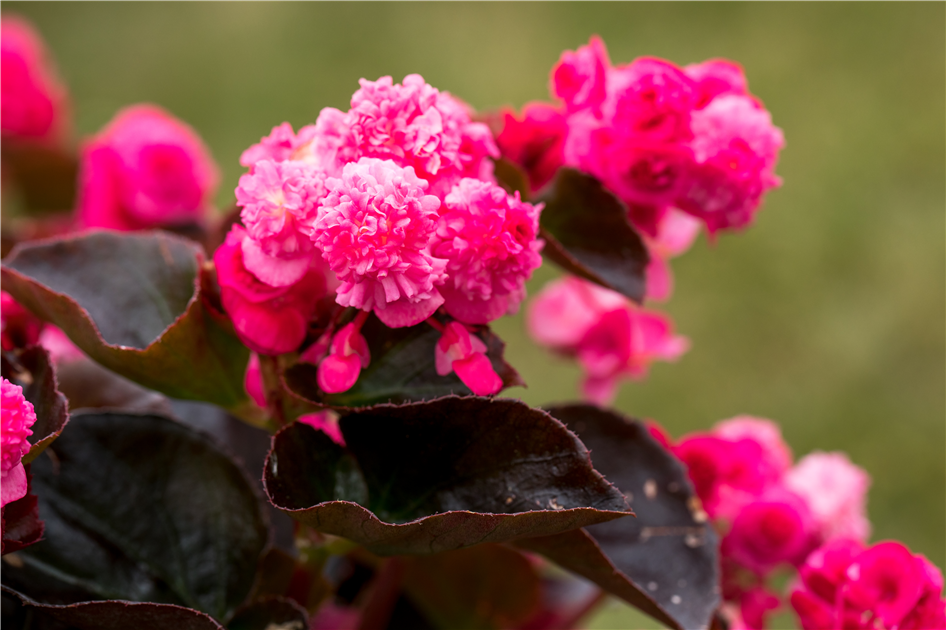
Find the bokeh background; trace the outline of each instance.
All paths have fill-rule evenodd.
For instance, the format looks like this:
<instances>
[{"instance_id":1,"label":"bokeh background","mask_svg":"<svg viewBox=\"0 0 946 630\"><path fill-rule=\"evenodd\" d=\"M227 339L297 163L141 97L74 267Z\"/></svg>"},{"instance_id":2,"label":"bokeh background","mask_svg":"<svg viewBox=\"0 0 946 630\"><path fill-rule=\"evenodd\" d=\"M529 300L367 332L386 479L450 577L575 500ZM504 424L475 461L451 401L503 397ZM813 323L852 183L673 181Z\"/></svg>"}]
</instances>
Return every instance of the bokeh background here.
<instances>
[{"instance_id":1,"label":"bokeh background","mask_svg":"<svg viewBox=\"0 0 946 630\"><path fill-rule=\"evenodd\" d=\"M547 75L563 49L575 49L596 32L606 40L613 63L624 63L646 54L685 64L723 56L743 63L753 92L763 100L788 140L778 168L785 186L769 194L754 227L709 244L704 237L675 264L677 292L666 308L694 346L676 365L656 364L647 380L624 385L616 406L633 415L658 419L675 437L743 412L776 419L798 457L814 449L844 450L874 477L868 506L876 540L898 538L942 567L946 564L946 341L946 252L944 248L946 192L946 5L939 3L512 4L142 3L4 3L1 10L31 18L49 44L72 95L77 138L96 132L123 106L146 101L159 104L191 124L204 137L225 174L218 203L232 204L241 151L284 120L298 126L313 122L324 105L345 109L359 78L418 73L481 110L548 98ZM511 392L532 404L577 398L578 369L529 343L519 315L494 326L508 342L507 357L522 373L530 388ZM648 627L651 623L614 602L590 622L594 628ZM528 287L533 294L558 271L543 266Z\"/></svg>"}]
</instances>

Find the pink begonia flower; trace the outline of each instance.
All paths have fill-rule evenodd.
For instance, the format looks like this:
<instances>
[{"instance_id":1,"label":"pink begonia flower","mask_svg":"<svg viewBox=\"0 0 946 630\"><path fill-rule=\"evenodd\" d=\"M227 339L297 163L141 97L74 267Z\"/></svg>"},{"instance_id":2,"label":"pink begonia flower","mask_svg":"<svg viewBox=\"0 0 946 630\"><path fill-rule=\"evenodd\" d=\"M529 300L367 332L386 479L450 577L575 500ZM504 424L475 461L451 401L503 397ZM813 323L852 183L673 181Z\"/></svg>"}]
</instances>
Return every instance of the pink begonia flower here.
<instances>
[{"instance_id":1,"label":"pink begonia flower","mask_svg":"<svg viewBox=\"0 0 946 630\"><path fill-rule=\"evenodd\" d=\"M649 364L655 360L674 361L686 351L690 344L687 338L673 334L671 321L662 314L641 309L619 294L574 277L567 277L548 284L531 303L527 317L527 329L537 343L576 357L586 374L582 387L583 396L594 403L604 405L613 400L619 381L623 378L640 378L646 375Z\"/></svg>"},{"instance_id":2,"label":"pink begonia flower","mask_svg":"<svg viewBox=\"0 0 946 630\"><path fill-rule=\"evenodd\" d=\"M393 328L415 325L428 318L445 301L436 287L445 280L447 260L434 257L430 252L430 241L436 229L441 199L425 193L428 183L417 177L412 167L402 168L389 160L363 158L356 163L345 165L341 177L326 180L329 190L311 232L312 238L340 282L336 291L338 304L375 312L383 323Z\"/></svg>"},{"instance_id":3,"label":"pink begonia flower","mask_svg":"<svg viewBox=\"0 0 946 630\"><path fill-rule=\"evenodd\" d=\"M718 96L730 94L744 95L748 93L747 81L742 68L739 64L725 59L713 59L702 63L689 65L683 68L685 74L695 81L697 94L695 108L701 109Z\"/></svg>"},{"instance_id":4,"label":"pink begonia flower","mask_svg":"<svg viewBox=\"0 0 946 630\"><path fill-rule=\"evenodd\" d=\"M317 217L318 207L326 194L325 181L326 174L308 163L297 161L276 162L270 159L264 159L255 163L251 172L241 176L236 192L237 204L242 207L241 218L250 237L243 243L245 264L258 278L274 286L287 286L296 282L307 272L315 247L307 233Z\"/></svg>"},{"instance_id":5,"label":"pink begonia flower","mask_svg":"<svg viewBox=\"0 0 946 630\"><path fill-rule=\"evenodd\" d=\"M445 194L462 176L491 179L492 164L488 158L500 156L487 125L472 121L468 108L453 97L428 85L420 75L407 75L401 84L394 84L390 76L382 77L376 81L360 80L361 88L352 96L350 109L340 121L335 113L327 114L336 120L331 126L340 136L335 155L337 167L367 157L392 160L400 167L412 167L417 176L428 181L432 191Z\"/></svg>"},{"instance_id":6,"label":"pink begonia flower","mask_svg":"<svg viewBox=\"0 0 946 630\"><path fill-rule=\"evenodd\" d=\"M103 131L85 143L81 150L78 201L79 222L85 227L98 227L125 230L142 229L201 221L210 207L220 177L217 167L204 143L191 128L158 107L151 105L137 105L122 110Z\"/></svg>"},{"instance_id":7,"label":"pink begonia flower","mask_svg":"<svg viewBox=\"0 0 946 630\"><path fill-rule=\"evenodd\" d=\"M502 388L502 381L493 368L486 354L487 348L484 342L476 336L471 334L461 322L453 321L439 329L442 334L435 347L435 364L437 373L442 376L455 372L460 379L477 396L486 396L498 393Z\"/></svg>"},{"instance_id":8,"label":"pink begonia flower","mask_svg":"<svg viewBox=\"0 0 946 630\"><path fill-rule=\"evenodd\" d=\"M518 192L511 196L496 184L464 177L448 195L440 210L440 219L430 247L434 257L448 260L446 270L450 277L439 289L445 300L444 309L455 318L470 324L486 324L506 314L514 314L525 295L525 283L542 263L540 252L544 242L537 237L541 207L520 201Z\"/></svg>"},{"instance_id":9,"label":"pink begonia flower","mask_svg":"<svg viewBox=\"0 0 946 630\"><path fill-rule=\"evenodd\" d=\"M613 120L610 127L625 137L632 134L641 140L649 143L672 142L687 140L692 137L689 124L691 112L696 100L695 83L677 66L667 61L655 58L644 57L635 60L630 64L612 69L608 77L608 108L612 110Z\"/></svg>"},{"instance_id":10,"label":"pink begonia flower","mask_svg":"<svg viewBox=\"0 0 946 630\"><path fill-rule=\"evenodd\" d=\"M7 292L0 292L0 346L6 351L37 344L44 327L44 323L21 305Z\"/></svg>"},{"instance_id":11,"label":"pink begonia flower","mask_svg":"<svg viewBox=\"0 0 946 630\"><path fill-rule=\"evenodd\" d=\"M694 112L692 116L693 139L690 144L696 163L689 173L675 205L704 220L711 234L723 228L744 227L751 222L766 191L781 184L781 179L774 174L778 153L784 145L783 132L772 124L770 114L749 96L727 95L715 98L703 109Z\"/></svg>"},{"instance_id":12,"label":"pink begonia flower","mask_svg":"<svg viewBox=\"0 0 946 630\"><path fill-rule=\"evenodd\" d=\"M361 369L366 368L370 363L370 353L367 343L360 330L367 316L367 312L361 312L356 316L356 320L342 327L334 336L331 343L329 353L319 364L317 374L317 380L320 388L327 393L338 393L346 391L352 387L358 379Z\"/></svg>"},{"instance_id":13,"label":"pink begonia flower","mask_svg":"<svg viewBox=\"0 0 946 630\"><path fill-rule=\"evenodd\" d=\"M577 51L563 51L558 64L552 69L550 90L552 94L563 101L568 112L584 109L589 109L595 112L599 110L607 95L607 72L611 66L605 46L600 37L592 35L588 45L580 47Z\"/></svg>"},{"instance_id":14,"label":"pink begonia flower","mask_svg":"<svg viewBox=\"0 0 946 630\"><path fill-rule=\"evenodd\" d=\"M4 14L0 22L0 114L0 130L4 139L19 138L41 139L61 137L67 124L67 93L55 73L42 40L29 23L21 18Z\"/></svg>"},{"instance_id":15,"label":"pink begonia flower","mask_svg":"<svg viewBox=\"0 0 946 630\"><path fill-rule=\"evenodd\" d=\"M698 235L701 225L699 220L681 211L668 207L657 223L656 235L652 237L643 236L651 258L646 269L646 300L665 301L671 296L673 289L673 278L668 259L681 255L690 248Z\"/></svg>"},{"instance_id":16,"label":"pink begonia flower","mask_svg":"<svg viewBox=\"0 0 946 630\"><path fill-rule=\"evenodd\" d=\"M224 308L232 320L238 336L251 350L263 354L273 355L297 350L305 338L308 322L315 313L318 300L328 294L326 272L317 257L312 257L312 265L307 272L297 283L282 287L275 287L263 282L245 267L242 241L249 238L243 226L233 226L225 241L213 255Z\"/></svg>"},{"instance_id":17,"label":"pink begonia flower","mask_svg":"<svg viewBox=\"0 0 946 630\"><path fill-rule=\"evenodd\" d=\"M740 615L743 626L746 630L764 630L767 626L767 618L771 612L779 608L781 602L777 596L764 588L758 586L751 589L740 597Z\"/></svg>"},{"instance_id":18,"label":"pink begonia flower","mask_svg":"<svg viewBox=\"0 0 946 630\"><path fill-rule=\"evenodd\" d=\"M279 125L274 127L269 135L261 138L260 142L251 146L242 153L240 159L241 165L252 169L256 163L265 160L271 160L276 162L297 161L312 162L314 157L310 151L313 140L317 134L315 124L302 127L297 135L287 121Z\"/></svg>"},{"instance_id":19,"label":"pink begonia flower","mask_svg":"<svg viewBox=\"0 0 946 630\"><path fill-rule=\"evenodd\" d=\"M721 553L759 575L764 576L782 563L798 564L803 561L814 545L814 526L811 515L803 499L791 492L774 486L759 498L744 506L733 521L732 526L721 545Z\"/></svg>"},{"instance_id":20,"label":"pink begonia flower","mask_svg":"<svg viewBox=\"0 0 946 630\"><path fill-rule=\"evenodd\" d=\"M344 447L346 443L340 429L337 416L332 410L326 410L318 412L302 415L296 421L300 423L305 424L323 432L337 444Z\"/></svg>"},{"instance_id":21,"label":"pink begonia flower","mask_svg":"<svg viewBox=\"0 0 946 630\"><path fill-rule=\"evenodd\" d=\"M786 486L804 498L812 511L823 540L838 538L850 538L866 541L870 534L870 524L866 515L866 499L871 480L866 471L852 464L846 455L840 452L828 453L816 451L804 457L785 475L784 482Z\"/></svg>"},{"instance_id":22,"label":"pink begonia flower","mask_svg":"<svg viewBox=\"0 0 946 630\"><path fill-rule=\"evenodd\" d=\"M33 406L23 395L21 387L12 383L4 378L0 378L0 394L2 394L2 403L0 411L2 418L2 435L0 441L2 448L0 455L0 473L2 480L0 487L0 507L24 497L27 493L27 473L21 460L29 451L31 446L27 439L33 433L30 428L37 420Z\"/></svg>"},{"instance_id":23,"label":"pink begonia flower","mask_svg":"<svg viewBox=\"0 0 946 630\"><path fill-rule=\"evenodd\" d=\"M551 180L564 161L563 149L567 130L566 120L560 108L546 103L536 102L525 104L520 119L510 112L504 112L502 131L496 136L496 142L503 156L521 167L528 177L531 190L536 192Z\"/></svg>"},{"instance_id":24,"label":"pink begonia flower","mask_svg":"<svg viewBox=\"0 0 946 630\"><path fill-rule=\"evenodd\" d=\"M856 556L846 572L846 579L839 595L845 608L853 608L856 612L871 611L889 628L896 627L918 603L923 594L926 578L924 568L908 549L899 542L889 541L874 545Z\"/></svg>"},{"instance_id":25,"label":"pink begonia flower","mask_svg":"<svg viewBox=\"0 0 946 630\"><path fill-rule=\"evenodd\" d=\"M257 406L265 408L267 404L259 357L258 353L252 352L249 359L244 379L244 386L247 393Z\"/></svg>"},{"instance_id":26,"label":"pink begonia flower","mask_svg":"<svg viewBox=\"0 0 946 630\"><path fill-rule=\"evenodd\" d=\"M725 440L736 443L743 441L751 441L759 445L761 449L761 456L756 473L760 477L770 480L777 480L791 468L793 457L789 446L785 443L778 424L770 420L746 415L741 415L717 423L713 428L713 434Z\"/></svg>"}]
</instances>

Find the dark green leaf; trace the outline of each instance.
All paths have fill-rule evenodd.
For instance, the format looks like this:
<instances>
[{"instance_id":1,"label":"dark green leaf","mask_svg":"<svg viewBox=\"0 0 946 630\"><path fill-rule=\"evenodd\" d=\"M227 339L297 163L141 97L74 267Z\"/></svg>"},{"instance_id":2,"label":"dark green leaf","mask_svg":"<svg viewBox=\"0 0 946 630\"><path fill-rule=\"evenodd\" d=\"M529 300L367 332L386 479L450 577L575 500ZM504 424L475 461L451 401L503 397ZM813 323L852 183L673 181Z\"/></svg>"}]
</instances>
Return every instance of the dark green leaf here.
<instances>
[{"instance_id":1,"label":"dark green leaf","mask_svg":"<svg viewBox=\"0 0 946 630\"><path fill-rule=\"evenodd\" d=\"M227 626L227 630L306 630L308 626L308 617L305 610L291 600L280 597L269 597L243 607L237 611Z\"/></svg>"},{"instance_id":2,"label":"dark green leaf","mask_svg":"<svg viewBox=\"0 0 946 630\"><path fill-rule=\"evenodd\" d=\"M23 244L16 247L4 263L2 271L3 288L38 316L62 328L74 343L94 360L130 379L175 398L205 400L234 410L248 402L242 383L249 351L208 313L201 301L199 275L204 254L197 244L162 232L140 233L93 232L71 237Z\"/></svg>"},{"instance_id":3,"label":"dark green leaf","mask_svg":"<svg viewBox=\"0 0 946 630\"><path fill-rule=\"evenodd\" d=\"M163 415L174 415L168 398L152 390L147 389L105 368L87 357L60 363L57 367L57 373L60 389L67 398L71 409L103 408L120 409L125 411L148 412Z\"/></svg>"},{"instance_id":4,"label":"dark green leaf","mask_svg":"<svg viewBox=\"0 0 946 630\"><path fill-rule=\"evenodd\" d=\"M38 212L64 210L72 210L75 206L75 196L78 171L78 162L76 156L65 152L61 149L34 142L10 140L5 138L2 144L2 157L5 179L8 173L16 190L20 193L24 205L29 212Z\"/></svg>"},{"instance_id":5,"label":"dark green leaf","mask_svg":"<svg viewBox=\"0 0 946 630\"><path fill-rule=\"evenodd\" d=\"M502 542L529 536L547 535L628 515L623 496L591 467L587 450L559 421L518 401L452 396L425 403L381 405L345 416L339 421L348 449L336 445L325 434L296 422L277 433L265 469L264 484L272 504L319 531L346 537L381 555L431 553L460 548L484 542Z\"/></svg>"},{"instance_id":6,"label":"dark green leaf","mask_svg":"<svg viewBox=\"0 0 946 630\"><path fill-rule=\"evenodd\" d=\"M543 554L562 566L593 581L603 588L671 627L688 629L707 628L720 601L717 538L696 498L683 465L654 440L641 423L590 405L552 407L549 412L577 433L591 451L595 467L623 491L638 518L599 524L556 536L519 541L520 546Z\"/></svg>"},{"instance_id":7,"label":"dark green leaf","mask_svg":"<svg viewBox=\"0 0 946 630\"><path fill-rule=\"evenodd\" d=\"M311 402L337 407L357 408L382 403L397 403L428 400L451 394L468 395L473 394L453 372L443 377L437 374L435 364L435 346L440 336L439 332L426 322L413 327L393 329L386 327L372 314L362 329L371 353L371 363L360 375L355 385L346 392L327 395L319 390L316 382L317 366L300 362L285 372L285 385L294 393ZM487 355L506 388L523 384L518 374L503 358L504 344L488 327L477 333L487 346Z\"/></svg>"},{"instance_id":8,"label":"dark green leaf","mask_svg":"<svg viewBox=\"0 0 946 630\"><path fill-rule=\"evenodd\" d=\"M546 189L540 200L546 203L540 217L540 224L546 244L543 253L567 271L621 293L640 304L645 294L645 272L649 257L646 246L629 222L626 207L594 177L572 169L561 168L551 186Z\"/></svg>"},{"instance_id":9,"label":"dark green leaf","mask_svg":"<svg viewBox=\"0 0 946 630\"><path fill-rule=\"evenodd\" d=\"M18 553L22 567L3 569L4 583L44 603L61 604L98 599L118 599L178 604L206 612L223 620L248 596L268 532L256 492L236 464L207 438L184 425L160 416L112 412L74 413L68 430L32 465L34 493L40 498L40 514L46 525L45 540Z\"/></svg>"},{"instance_id":10,"label":"dark green leaf","mask_svg":"<svg viewBox=\"0 0 946 630\"><path fill-rule=\"evenodd\" d=\"M54 440L59 436L68 421L69 416L66 398L58 389L57 377L47 351L42 347L34 346L11 358L14 363L3 360L3 376L23 388L24 397L32 404L37 418L31 429L33 434L28 437L31 447L29 452L23 459L24 464L31 462Z\"/></svg>"},{"instance_id":11,"label":"dark green leaf","mask_svg":"<svg viewBox=\"0 0 946 630\"><path fill-rule=\"evenodd\" d=\"M151 630L224 630L221 626L209 616L201 612L176 605L111 600L82 602L68 605L49 605L35 601L23 594L4 586L4 595L10 595L18 599L21 604L31 609L42 618L52 618L70 629L87 630L128 630L132 629Z\"/></svg>"}]
</instances>

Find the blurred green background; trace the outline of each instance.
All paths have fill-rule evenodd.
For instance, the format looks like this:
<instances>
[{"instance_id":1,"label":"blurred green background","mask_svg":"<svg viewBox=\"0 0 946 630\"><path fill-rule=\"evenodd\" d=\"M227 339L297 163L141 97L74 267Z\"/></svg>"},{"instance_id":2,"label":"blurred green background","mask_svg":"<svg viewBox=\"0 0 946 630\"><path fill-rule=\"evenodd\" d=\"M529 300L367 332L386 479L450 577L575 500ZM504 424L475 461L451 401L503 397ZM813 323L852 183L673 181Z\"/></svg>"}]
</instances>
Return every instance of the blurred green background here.
<instances>
[{"instance_id":1,"label":"blurred green background","mask_svg":"<svg viewBox=\"0 0 946 630\"><path fill-rule=\"evenodd\" d=\"M666 307L694 348L675 365L656 364L647 380L623 386L617 405L627 413L659 420L675 437L743 412L776 419L798 457L814 449L844 450L874 477L868 506L876 540L896 538L943 567L946 562L946 403L944 361L946 318L946 203L946 63L943 3L521 4L29 3L3 2L3 11L30 17L47 41L72 94L77 137L96 132L123 106L144 101L159 104L194 126L209 144L225 175L219 204L232 203L240 152L285 119L296 127L313 121L324 105L345 109L359 78L415 73L482 110L548 98L547 76L562 51L580 46L595 32L603 36L615 64L648 54L684 64L716 57L732 58L745 66L752 91L763 100L788 140L778 169L785 186L769 194L754 227L709 245L704 238L674 265L677 293ZM508 342L508 357L531 386L514 392L532 405L577 397L577 368L533 346L524 335L521 315L495 325ZM648 623L614 603L591 621L595 628L634 627ZM532 294L558 272L544 267L529 286Z\"/></svg>"}]
</instances>

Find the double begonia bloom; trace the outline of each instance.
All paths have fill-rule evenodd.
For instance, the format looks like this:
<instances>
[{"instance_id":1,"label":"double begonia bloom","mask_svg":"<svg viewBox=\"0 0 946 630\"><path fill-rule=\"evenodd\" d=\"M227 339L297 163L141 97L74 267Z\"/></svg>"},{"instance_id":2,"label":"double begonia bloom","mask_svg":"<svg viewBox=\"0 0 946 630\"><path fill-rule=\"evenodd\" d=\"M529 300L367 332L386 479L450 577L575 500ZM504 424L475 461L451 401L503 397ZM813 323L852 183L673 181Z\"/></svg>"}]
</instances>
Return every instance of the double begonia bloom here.
<instances>
[{"instance_id":1,"label":"double begonia bloom","mask_svg":"<svg viewBox=\"0 0 946 630\"><path fill-rule=\"evenodd\" d=\"M531 190L537 191L550 181L563 163L563 149L567 131L566 119L560 108L546 103L537 102L524 105L520 119L508 111L503 113L503 127L495 139L503 156L522 167L528 177Z\"/></svg>"},{"instance_id":2,"label":"double begonia bloom","mask_svg":"<svg viewBox=\"0 0 946 630\"><path fill-rule=\"evenodd\" d=\"M319 255L307 232L316 219L319 205L326 194L325 173L309 163L300 161L277 161L267 158L254 163L252 171L241 176L236 192L237 203L241 208L241 219L251 239L244 240L244 260L246 265L257 277L274 286L287 286L296 282L307 272L312 254Z\"/></svg>"},{"instance_id":3,"label":"double begonia bloom","mask_svg":"<svg viewBox=\"0 0 946 630\"><path fill-rule=\"evenodd\" d=\"M749 94L746 78L742 67L737 63L723 59L713 59L702 63L689 65L683 68L686 75L695 82L696 98L694 105L696 109L701 109L718 96L730 94L743 95Z\"/></svg>"},{"instance_id":4,"label":"double begonia bloom","mask_svg":"<svg viewBox=\"0 0 946 630\"><path fill-rule=\"evenodd\" d=\"M488 158L500 156L487 125L472 121L467 107L450 95L430 86L420 75L413 74L405 77L401 84L395 84L390 76L382 77L376 81L360 80L361 87L352 97L350 110L344 114L335 110L323 110L317 123L334 130L335 161L337 167L368 157L394 161L400 167L412 167L416 175L430 182L431 190L444 195L462 176L491 180L492 164Z\"/></svg>"},{"instance_id":5,"label":"double begonia bloom","mask_svg":"<svg viewBox=\"0 0 946 630\"><path fill-rule=\"evenodd\" d=\"M866 499L871 480L866 471L852 464L846 455L840 452L828 453L816 451L802 458L785 476L784 481L787 487L804 498L808 504L816 520L822 539L845 538L866 541L870 534L870 524L866 514Z\"/></svg>"},{"instance_id":6,"label":"double begonia bloom","mask_svg":"<svg viewBox=\"0 0 946 630\"><path fill-rule=\"evenodd\" d=\"M527 314L527 329L537 343L576 357L587 375L581 387L585 399L601 405L609 404L616 395L618 383L623 378L642 378L653 360L674 361L688 349L689 343L686 338L674 334L670 320L663 314L638 308L621 295L575 277L567 277L548 284L533 300Z\"/></svg>"},{"instance_id":7,"label":"double begonia bloom","mask_svg":"<svg viewBox=\"0 0 946 630\"><path fill-rule=\"evenodd\" d=\"M447 196L440 210L440 218L431 248L432 255L448 261L446 268L449 277L440 290L445 300L444 309L455 318L468 324L485 324L507 314L515 313L525 295L525 283L542 263L540 252L544 242L537 237L541 207L521 201L518 192L511 196L496 184L464 177Z\"/></svg>"},{"instance_id":8,"label":"double begonia bloom","mask_svg":"<svg viewBox=\"0 0 946 630\"><path fill-rule=\"evenodd\" d=\"M150 105L137 105L122 110L103 131L85 143L81 150L78 201L79 222L84 226L130 230L200 222L210 208L219 179L219 172L204 143L190 127L156 106Z\"/></svg>"},{"instance_id":9,"label":"double begonia bloom","mask_svg":"<svg viewBox=\"0 0 946 630\"><path fill-rule=\"evenodd\" d=\"M580 47L577 51L563 51L559 63L552 69L550 90L552 94L563 101L568 112L572 112L587 109L598 112L607 95L607 71L611 66L604 43L599 36L592 36L587 46Z\"/></svg>"},{"instance_id":10,"label":"double begonia bloom","mask_svg":"<svg viewBox=\"0 0 946 630\"><path fill-rule=\"evenodd\" d=\"M430 242L437 227L441 202L436 196L425 194L429 183L417 177L412 167L401 168L389 160L362 158L356 163L345 165L341 177L326 180L329 191L320 208L318 217L311 227L311 237L340 282L337 291L337 304L375 312L386 325L393 328L415 325L428 318L445 301L436 287L446 279L446 260L433 256L430 251Z\"/></svg>"},{"instance_id":11,"label":"double begonia bloom","mask_svg":"<svg viewBox=\"0 0 946 630\"><path fill-rule=\"evenodd\" d=\"M791 602L805 630L841 628L929 629L946 627L946 602L942 598L943 578L939 570L921 555L914 555L900 542L886 541L865 549L859 541L848 539L836 539L811 554L800 570L800 583L795 586L791 595Z\"/></svg>"},{"instance_id":12,"label":"double begonia bloom","mask_svg":"<svg viewBox=\"0 0 946 630\"><path fill-rule=\"evenodd\" d=\"M273 355L297 350L305 338L308 322L315 313L318 301L328 293L326 271L317 256L310 259L311 265L301 279L292 285L275 287L264 282L248 270L244 262L243 241L250 238L242 226L234 226L213 256L224 309L231 318L238 336L250 349L261 354Z\"/></svg>"},{"instance_id":13,"label":"double begonia bloom","mask_svg":"<svg viewBox=\"0 0 946 630\"><path fill-rule=\"evenodd\" d=\"M18 138L39 139L55 138L63 133L66 124L67 111L66 91L55 74L42 40L29 23L18 17L4 15L0 21L0 130L4 139Z\"/></svg>"},{"instance_id":14,"label":"double begonia bloom","mask_svg":"<svg viewBox=\"0 0 946 630\"><path fill-rule=\"evenodd\" d=\"M476 336L471 334L460 322L453 321L446 325L435 347L435 364L437 373L442 376L455 372L460 379L475 395L484 396L498 393L502 388L502 380L496 373L486 354L487 348L484 342Z\"/></svg>"},{"instance_id":15,"label":"double begonia bloom","mask_svg":"<svg viewBox=\"0 0 946 630\"><path fill-rule=\"evenodd\" d=\"M21 387L12 383L4 378L0 378L0 396L2 400L0 411L2 418L2 434L0 438L2 445L2 453L0 453L0 473L2 480L0 487L0 507L24 497L27 493L28 483L26 470L21 460L29 451L31 446L27 439L32 433L31 429L37 418L32 404L24 398Z\"/></svg>"}]
</instances>

